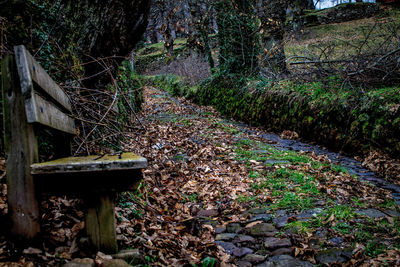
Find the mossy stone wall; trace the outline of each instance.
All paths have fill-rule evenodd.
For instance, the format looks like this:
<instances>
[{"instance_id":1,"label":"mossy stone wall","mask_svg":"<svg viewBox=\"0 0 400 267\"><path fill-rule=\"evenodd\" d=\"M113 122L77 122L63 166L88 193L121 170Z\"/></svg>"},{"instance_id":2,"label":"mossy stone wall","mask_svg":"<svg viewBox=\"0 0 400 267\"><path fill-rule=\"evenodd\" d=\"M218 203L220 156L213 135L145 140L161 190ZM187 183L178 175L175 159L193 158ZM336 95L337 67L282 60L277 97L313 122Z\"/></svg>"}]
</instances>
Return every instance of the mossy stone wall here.
<instances>
[{"instance_id":1,"label":"mossy stone wall","mask_svg":"<svg viewBox=\"0 0 400 267\"><path fill-rule=\"evenodd\" d=\"M298 132L302 138L339 150L351 153L360 154L366 153L371 149L381 149L395 157L400 158L400 88L396 87L377 89L364 92L357 92L345 91L333 92L329 89L321 90L322 85L318 83L312 83L300 85L287 81L267 85L263 82L240 80L235 77L229 77L221 75L207 81L198 88L185 87L183 82L179 79L174 79L170 76L153 78L157 85L163 84L171 93L190 97L196 102L203 105L213 105L223 114L253 125L263 126L272 131L292 130Z\"/></svg>"}]
</instances>

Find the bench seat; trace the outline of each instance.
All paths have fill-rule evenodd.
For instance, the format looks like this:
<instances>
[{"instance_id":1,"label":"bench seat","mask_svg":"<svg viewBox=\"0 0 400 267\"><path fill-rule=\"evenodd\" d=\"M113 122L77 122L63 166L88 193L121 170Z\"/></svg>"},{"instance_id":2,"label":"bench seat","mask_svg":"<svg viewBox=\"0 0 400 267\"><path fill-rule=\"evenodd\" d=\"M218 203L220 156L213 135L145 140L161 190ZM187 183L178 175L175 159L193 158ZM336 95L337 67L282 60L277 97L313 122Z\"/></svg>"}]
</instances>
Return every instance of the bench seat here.
<instances>
[{"instance_id":1,"label":"bench seat","mask_svg":"<svg viewBox=\"0 0 400 267\"><path fill-rule=\"evenodd\" d=\"M123 154L98 156L72 157L63 158L41 163L36 163L31 165L31 172L33 175L50 174L59 174L66 173L70 174L76 172L90 172L117 171L138 169L147 168L147 160L144 158L133 153L121 153Z\"/></svg>"},{"instance_id":2,"label":"bench seat","mask_svg":"<svg viewBox=\"0 0 400 267\"><path fill-rule=\"evenodd\" d=\"M89 156L83 157L71 157L63 158L52 161L41 163L31 165L31 172L33 175L36 191L42 194L47 194L49 193L73 195L80 197L95 192L111 192L132 191L136 190L140 183L142 178L141 170L147 166L147 160L133 153L124 153L120 155Z\"/></svg>"}]
</instances>

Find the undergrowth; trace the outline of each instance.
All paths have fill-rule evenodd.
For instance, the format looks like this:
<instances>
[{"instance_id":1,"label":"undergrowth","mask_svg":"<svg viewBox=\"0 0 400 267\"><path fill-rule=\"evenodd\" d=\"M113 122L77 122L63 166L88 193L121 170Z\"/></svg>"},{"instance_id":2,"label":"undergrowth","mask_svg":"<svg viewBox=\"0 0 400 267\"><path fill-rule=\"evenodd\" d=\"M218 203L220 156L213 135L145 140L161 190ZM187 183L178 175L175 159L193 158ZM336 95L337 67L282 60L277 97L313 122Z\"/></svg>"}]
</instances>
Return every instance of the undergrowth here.
<instances>
[{"instance_id":1,"label":"undergrowth","mask_svg":"<svg viewBox=\"0 0 400 267\"><path fill-rule=\"evenodd\" d=\"M374 148L382 149L393 156L399 155L400 147L400 139L398 135L400 131L400 88L396 86L365 90L356 90L349 88L341 88L333 76L328 87L320 82L302 83L286 80L275 82L232 75L217 74L197 86L189 86L179 77L172 75L167 75L148 77L149 81L155 85L168 91L172 94L187 97L202 105L213 105L223 114L254 125L262 125L273 131L292 130L297 132L304 138L348 152L365 153Z\"/></svg>"}]
</instances>

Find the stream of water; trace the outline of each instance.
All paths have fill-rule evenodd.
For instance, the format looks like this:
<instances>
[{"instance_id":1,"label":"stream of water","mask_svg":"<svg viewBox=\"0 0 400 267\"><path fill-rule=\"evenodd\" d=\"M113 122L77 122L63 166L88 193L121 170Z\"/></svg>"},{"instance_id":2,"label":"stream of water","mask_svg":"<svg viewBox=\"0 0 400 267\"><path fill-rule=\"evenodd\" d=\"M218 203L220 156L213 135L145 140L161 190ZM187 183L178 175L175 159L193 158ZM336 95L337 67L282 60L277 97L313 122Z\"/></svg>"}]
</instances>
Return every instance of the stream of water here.
<instances>
[{"instance_id":1,"label":"stream of water","mask_svg":"<svg viewBox=\"0 0 400 267\"><path fill-rule=\"evenodd\" d=\"M261 136L265 139L270 140L277 143L270 145L279 149L286 150L302 151L309 152L313 152L317 155L326 155L330 159L332 163L345 167L349 172L349 174L358 176L362 181L367 181L373 184L378 187L390 190L395 201L400 206L400 186L391 183L381 178L375 173L363 167L361 163L355 159L337 152L334 152L321 146L302 142L297 140L293 140L280 138L277 134L270 133L266 133ZM254 133L246 124L234 123L242 128L242 130L250 133Z\"/></svg>"},{"instance_id":2,"label":"stream of water","mask_svg":"<svg viewBox=\"0 0 400 267\"><path fill-rule=\"evenodd\" d=\"M344 167L348 170L349 174L358 176L363 181L367 181L374 185L391 191L393 198L398 205L400 205L400 186L389 182L381 178L375 173L363 167L361 163L355 159L337 152L334 152L318 145L306 143L296 140L286 139L280 138L279 135L272 133L265 133L261 136L266 140L270 140L276 143L270 145L279 149L286 150L313 152L317 155L325 155L335 164ZM247 124L231 120L226 120L225 123L235 125L241 128L241 131L246 132L251 134L255 134L255 131L250 128ZM180 101L166 93L173 101L183 106L186 106L179 102ZM200 115L201 111L196 109L196 107L185 105Z\"/></svg>"}]
</instances>

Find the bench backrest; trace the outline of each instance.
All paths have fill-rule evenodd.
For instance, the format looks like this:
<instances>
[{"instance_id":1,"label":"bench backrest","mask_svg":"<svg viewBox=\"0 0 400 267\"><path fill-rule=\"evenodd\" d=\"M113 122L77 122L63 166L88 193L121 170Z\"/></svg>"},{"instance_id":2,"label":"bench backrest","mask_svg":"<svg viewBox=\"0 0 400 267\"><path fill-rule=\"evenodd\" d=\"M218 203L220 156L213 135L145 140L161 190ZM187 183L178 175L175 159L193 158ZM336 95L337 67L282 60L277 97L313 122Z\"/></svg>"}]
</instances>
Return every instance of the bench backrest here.
<instances>
[{"instance_id":1,"label":"bench backrest","mask_svg":"<svg viewBox=\"0 0 400 267\"><path fill-rule=\"evenodd\" d=\"M15 57L22 92L24 99L26 115L28 123L38 123L58 130L70 134L76 134L76 130L74 120L71 116L72 110L68 96L64 92L35 60L23 45L14 47Z\"/></svg>"}]
</instances>

